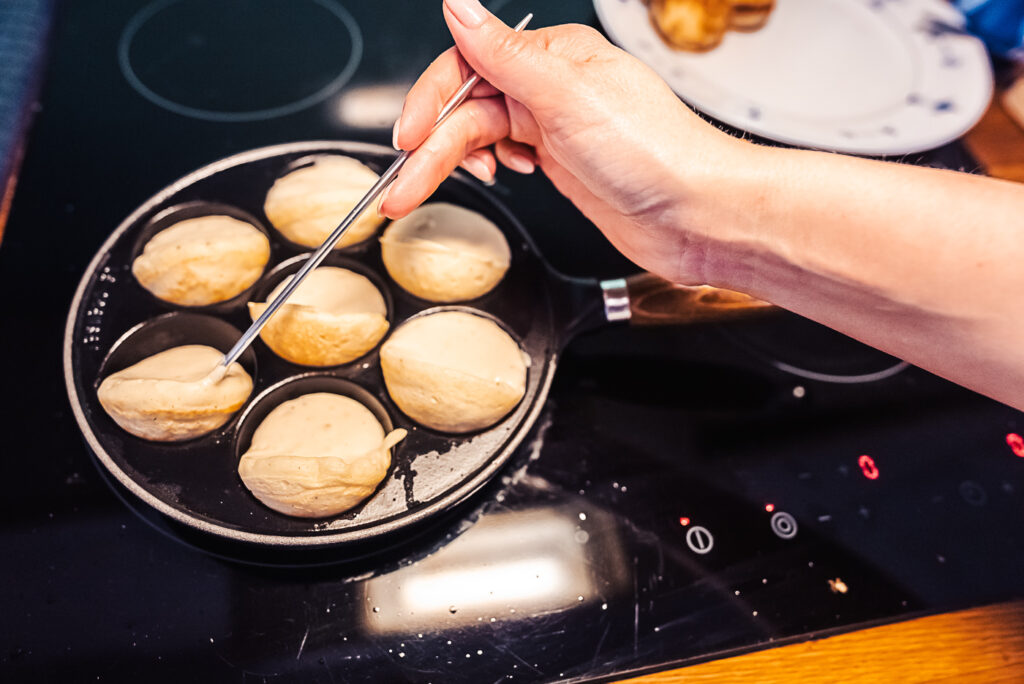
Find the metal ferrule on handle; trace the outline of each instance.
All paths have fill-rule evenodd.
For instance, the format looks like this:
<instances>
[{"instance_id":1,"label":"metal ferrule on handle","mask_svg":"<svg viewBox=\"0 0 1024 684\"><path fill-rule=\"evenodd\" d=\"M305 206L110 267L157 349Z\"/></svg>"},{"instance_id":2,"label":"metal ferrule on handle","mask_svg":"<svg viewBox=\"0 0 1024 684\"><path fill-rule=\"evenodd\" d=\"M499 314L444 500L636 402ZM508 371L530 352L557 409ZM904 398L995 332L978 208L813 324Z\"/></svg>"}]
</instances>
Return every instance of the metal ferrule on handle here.
<instances>
[{"instance_id":1,"label":"metal ferrule on handle","mask_svg":"<svg viewBox=\"0 0 1024 684\"><path fill-rule=\"evenodd\" d=\"M410 151L403 151L341 222L292 278L278 296L273 299L264 311L226 354L210 376L210 380L217 383L225 376L230 365L236 361L255 339L272 316L276 313L312 270L319 266L355 220L371 205L394 179L410 156ZM443 106L436 120L431 132L437 129L467 98L473 89L480 81L480 76L474 72ZM534 16L531 12L513 30L521 32Z\"/></svg>"}]
</instances>

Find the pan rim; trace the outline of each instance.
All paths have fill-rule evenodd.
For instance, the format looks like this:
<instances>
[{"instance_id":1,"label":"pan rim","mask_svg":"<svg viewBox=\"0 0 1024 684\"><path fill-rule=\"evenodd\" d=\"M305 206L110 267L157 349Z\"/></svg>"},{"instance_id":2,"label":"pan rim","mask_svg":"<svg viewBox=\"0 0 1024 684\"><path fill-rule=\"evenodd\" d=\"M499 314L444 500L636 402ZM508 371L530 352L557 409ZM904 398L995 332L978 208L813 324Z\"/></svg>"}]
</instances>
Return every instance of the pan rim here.
<instances>
[{"instance_id":1,"label":"pan rim","mask_svg":"<svg viewBox=\"0 0 1024 684\"><path fill-rule=\"evenodd\" d=\"M201 179L242 164L290 153L330 149L344 153L395 154L393 149L381 145L357 141L314 140L285 143L252 149L214 161L185 175L148 198L122 221L101 244L83 273L69 307L62 348L62 365L69 402L77 425L94 457L124 487L144 503L170 519L212 535L236 541L274 547L327 547L371 540L403 528L414 526L463 502L485 486L509 459L532 429L545 404L560 354L560 344L552 344L546 364L540 377L533 403L508 441L493 455L485 466L448 493L416 510L382 522L334 533L303 534L294 536L248 532L205 520L168 504L149 492L119 467L102 446L84 412L76 385L73 358L74 329L86 291L99 266L118 239L147 213L175 194ZM496 198L487 196L488 201L515 225L530 248L549 274L558 275L537 249L532 239L511 212ZM461 180L461 172L452 175Z\"/></svg>"}]
</instances>

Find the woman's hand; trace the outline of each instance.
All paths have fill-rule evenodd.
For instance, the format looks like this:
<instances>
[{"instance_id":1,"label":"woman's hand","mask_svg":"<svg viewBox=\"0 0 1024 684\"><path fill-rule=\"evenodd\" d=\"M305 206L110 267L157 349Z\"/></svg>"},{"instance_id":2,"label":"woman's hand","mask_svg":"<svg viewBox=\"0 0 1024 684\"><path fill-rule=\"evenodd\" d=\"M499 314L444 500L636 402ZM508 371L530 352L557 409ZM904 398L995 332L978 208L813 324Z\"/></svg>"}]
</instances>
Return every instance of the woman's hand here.
<instances>
[{"instance_id":1,"label":"woman's hand","mask_svg":"<svg viewBox=\"0 0 1024 684\"><path fill-rule=\"evenodd\" d=\"M683 105L662 80L644 64L615 47L589 26L567 25L516 34L475 0L445 0L443 13L457 46L445 52L426 70L408 94L402 115L395 127L395 147L414 151L384 199L381 213L393 218L402 217L426 199L458 164L485 181L493 177L497 161L518 172L531 173L536 165L626 256L645 269L679 282L705 282L704 265L706 243L700 207L701 189L722 176L746 146L699 119ZM471 96L436 132L429 134L442 105L470 74L470 67L484 79Z\"/></svg>"}]
</instances>

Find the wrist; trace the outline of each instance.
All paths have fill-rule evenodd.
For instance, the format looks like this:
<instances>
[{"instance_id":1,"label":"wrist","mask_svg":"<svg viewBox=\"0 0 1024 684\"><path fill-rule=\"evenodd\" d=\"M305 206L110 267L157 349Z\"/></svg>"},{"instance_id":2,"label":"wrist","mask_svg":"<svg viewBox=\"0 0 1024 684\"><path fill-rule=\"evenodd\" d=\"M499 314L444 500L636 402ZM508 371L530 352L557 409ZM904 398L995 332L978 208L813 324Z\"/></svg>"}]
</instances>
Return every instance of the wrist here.
<instances>
[{"instance_id":1,"label":"wrist","mask_svg":"<svg viewBox=\"0 0 1024 684\"><path fill-rule=\"evenodd\" d=\"M779 226L784 208L782 193L787 184L785 176L787 150L767 147L723 135L713 153L694 171L692 166L684 181L676 229L681 233L684 250L681 263L691 281L763 296L763 279L759 278L768 263L777 263L781 247Z\"/></svg>"}]
</instances>

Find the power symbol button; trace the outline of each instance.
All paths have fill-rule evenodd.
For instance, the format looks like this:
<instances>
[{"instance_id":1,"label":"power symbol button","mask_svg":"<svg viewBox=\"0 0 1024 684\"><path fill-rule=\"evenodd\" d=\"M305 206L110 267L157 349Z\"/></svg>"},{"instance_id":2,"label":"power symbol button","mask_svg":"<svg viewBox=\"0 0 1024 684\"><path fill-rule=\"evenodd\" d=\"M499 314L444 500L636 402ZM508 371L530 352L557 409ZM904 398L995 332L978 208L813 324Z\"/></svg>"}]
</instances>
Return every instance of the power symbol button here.
<instances>
[{"instance_id":1,"label":"power symbol button","mask_svg":"<svg viewBox=\"0 0 1024 684\"><path fill-rule=\"evenodd\" d=\"M705 554L712 550L714 543L714 539L709 530L702 526L694 526L689 529L686 534L686 542L690 549L698 554Z\"/></svg>"}]
</instances>

